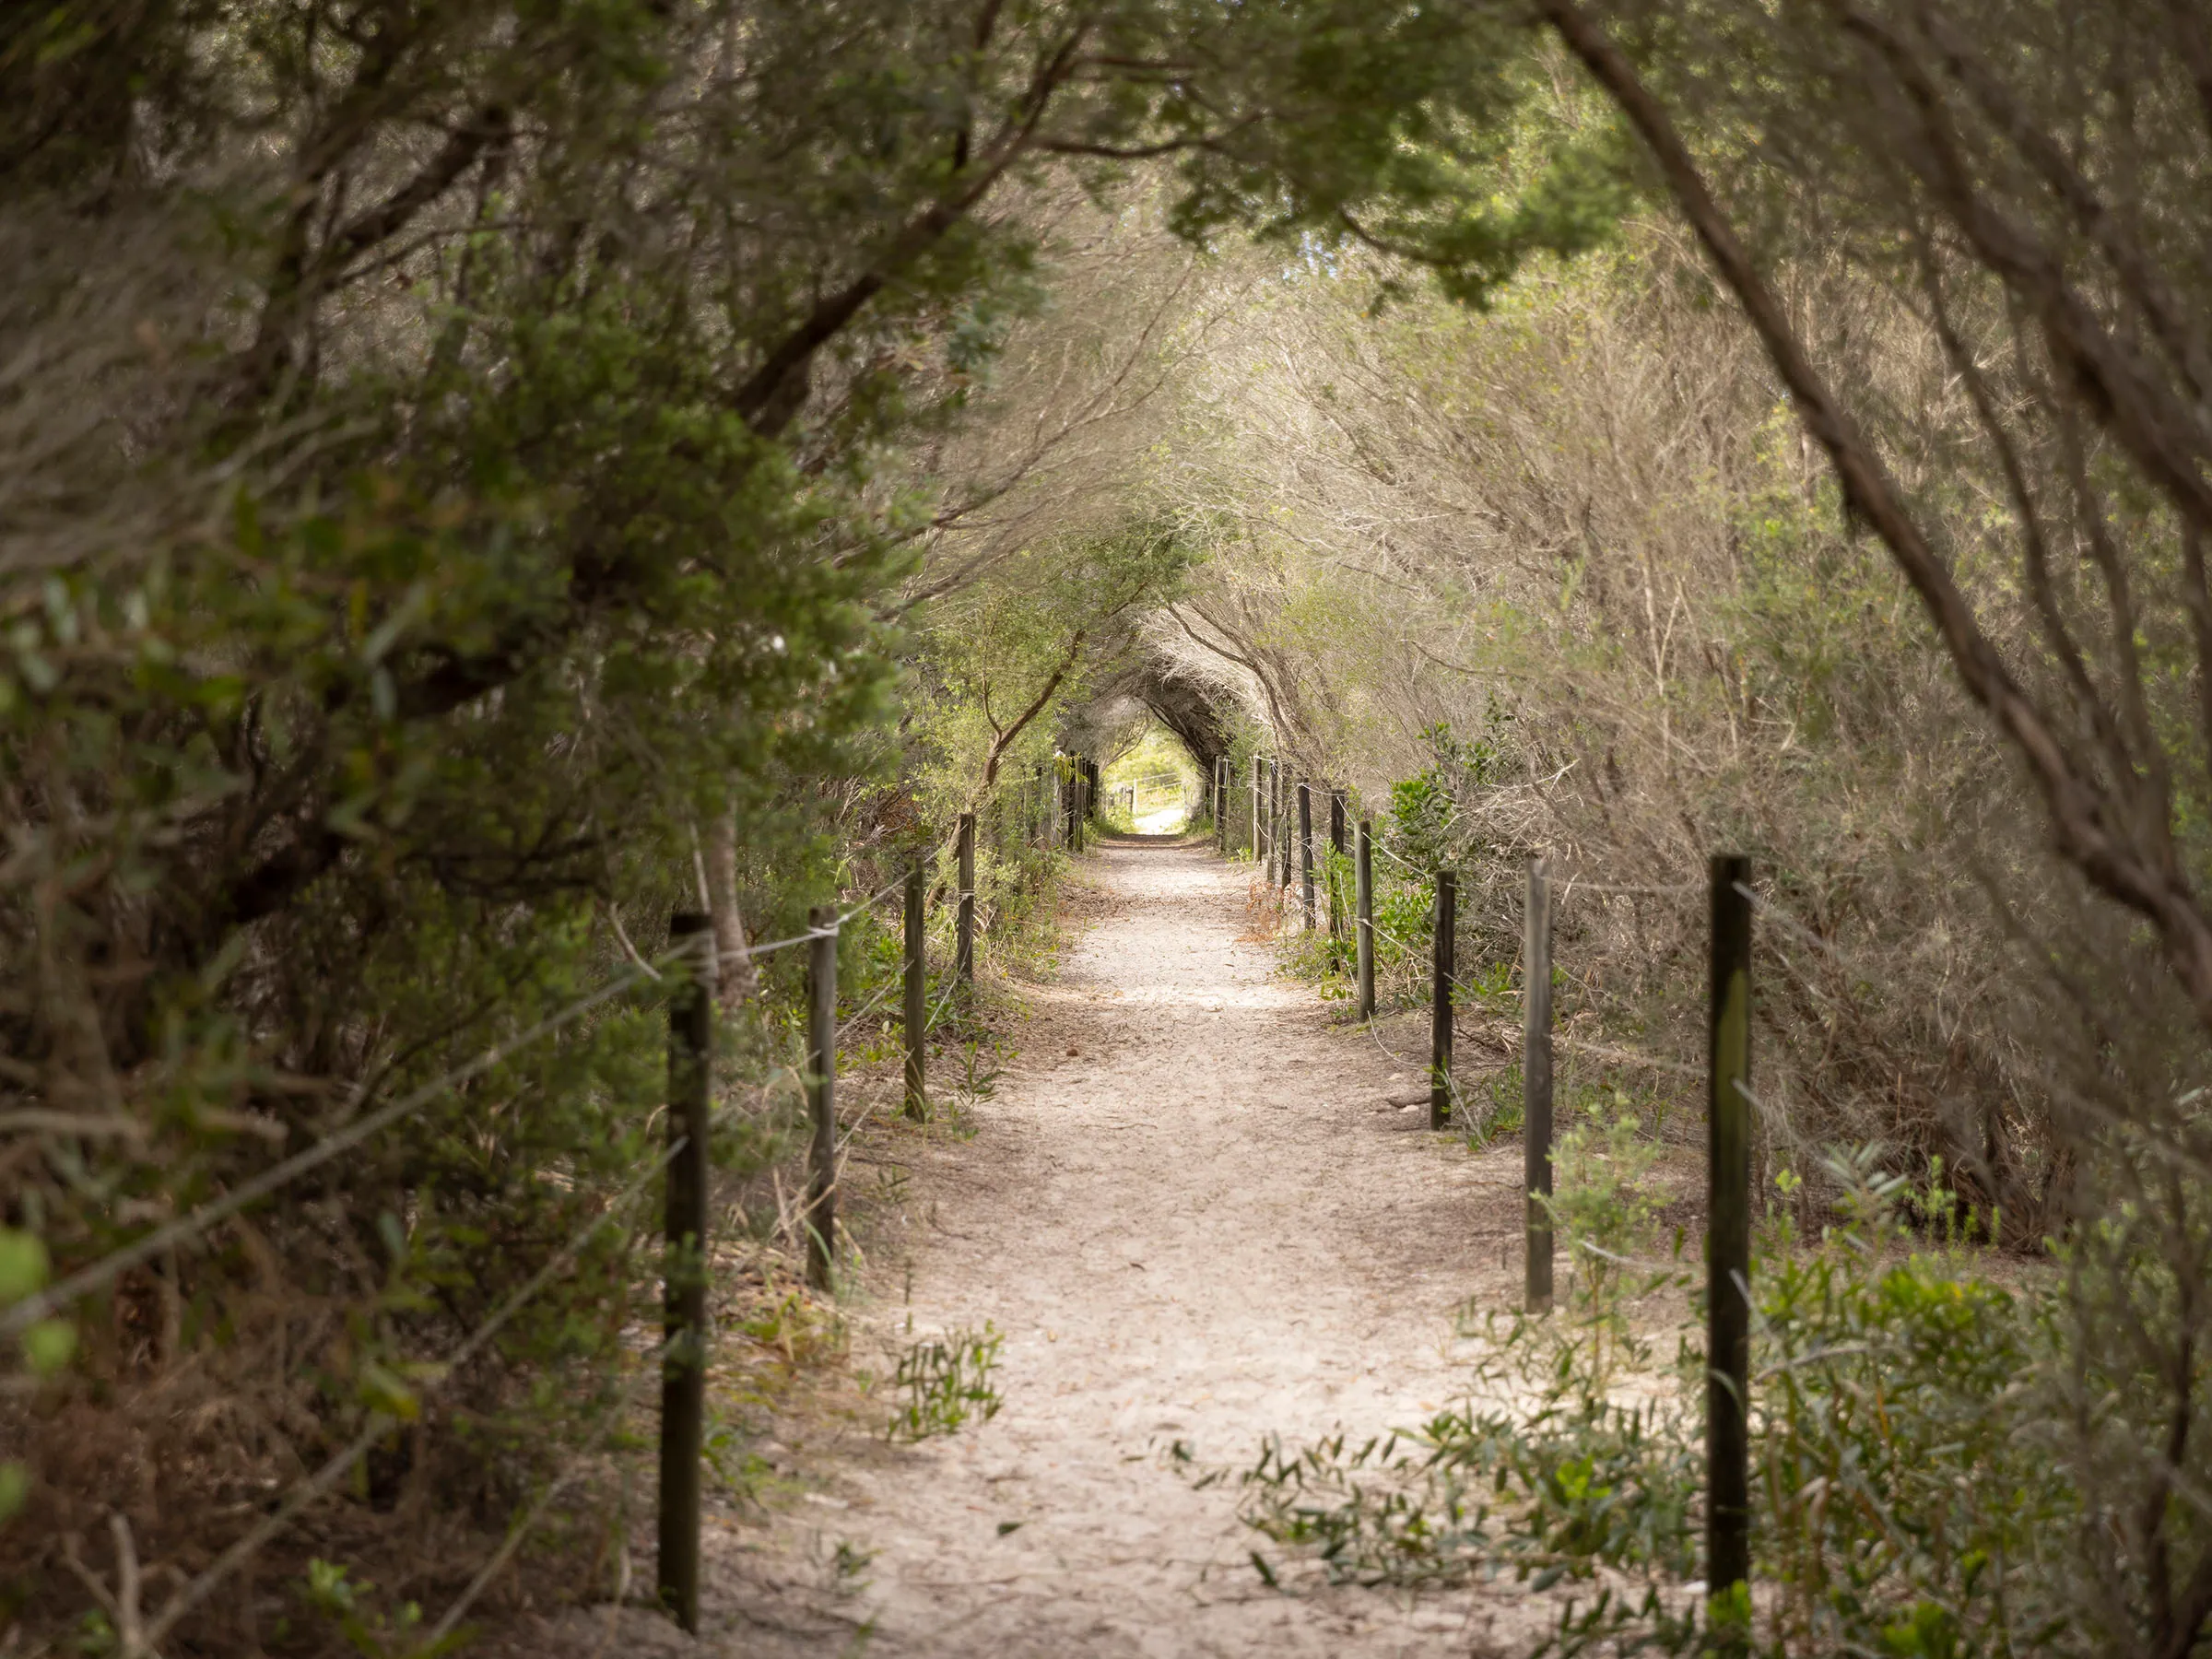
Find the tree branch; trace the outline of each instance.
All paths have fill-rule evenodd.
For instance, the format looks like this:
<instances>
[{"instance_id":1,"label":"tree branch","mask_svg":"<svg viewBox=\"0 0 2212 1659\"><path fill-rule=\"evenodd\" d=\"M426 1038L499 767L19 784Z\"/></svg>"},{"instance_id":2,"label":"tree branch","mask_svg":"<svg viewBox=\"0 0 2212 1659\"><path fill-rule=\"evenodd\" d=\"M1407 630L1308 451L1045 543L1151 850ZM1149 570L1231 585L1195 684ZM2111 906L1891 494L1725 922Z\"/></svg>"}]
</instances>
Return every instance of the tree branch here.
<instances>
[{"instance_id":1,"label":"tree branch","mask_svg":"<svg viewBox=\"0 0 2212 1659\"><path fill-rule=\"evenodd\" d=\"M2042 796L2059 852L2100 890L2149 920L2158 933L2170 964L2206 1025L2212 1028L2212 927L2191 887L2170 858L2157 860L2128 841L2110 803L2083 771L1982 629L1971 605L1904 504L1885 466L1810 362L1783 309L1754 265L1668 116L1606 32L1571 0L1539 0L1540 13L1610 95L1649 147L1668 187L1768 351L1806 428L1827 451L1848 503L1882 539L1931 617L1968 694L1991 712L2022 758Z\"/></svg>"},{"instance_id":2,"label":"tree branch","mask_svg":"<svg viewBox=\"0 0 2212 1659\"><path fill-rule=\"evenodd\" d=\"M1077 29L1037 70L1015 120L950 191L903 227L861 275L822 300L774 347L735 394L735 409L757 433L771 438L794 418L804 403L805 379L816 352L842 331L895 275L943 238L991 189L1027 148L1089 26Z\"/></svg>"},{"instance_id":3,"label":"tree branch","mask_svg":"<svg viewBox=\"0 0 2212 1659\"><path fill-rule=\"evenodd\" d=\"M1073 636L1068 653L1048 679L1035 700L1009 727L997 732L987 758L982 784L986 792L994 784L1003 755L1022 731L1045 707L1065 676L1080 657L1085 639L1084 631L1078 629Z\"/></svg>"}]
</instances>

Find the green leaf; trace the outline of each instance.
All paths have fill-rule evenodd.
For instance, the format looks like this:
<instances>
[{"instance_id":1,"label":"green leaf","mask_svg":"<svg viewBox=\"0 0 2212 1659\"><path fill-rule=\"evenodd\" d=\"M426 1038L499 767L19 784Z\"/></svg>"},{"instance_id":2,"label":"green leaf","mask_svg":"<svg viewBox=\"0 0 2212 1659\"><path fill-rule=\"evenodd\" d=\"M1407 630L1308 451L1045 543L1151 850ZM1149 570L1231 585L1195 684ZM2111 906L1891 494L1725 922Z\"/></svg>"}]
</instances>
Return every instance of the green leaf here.
<instances>
[{"instance_id":1,"label":"green leaf","mask_svg":"<svg viewBox=\"0 0 2212 1659\"><path fill-rule=\"evenodd\" d=\"M67 1365L76 1349L77 1336L73 1324L63 1319L39 1321L23 1333L22 1343L27 1360L34 1371L42 1376L53 1375Z\"/></svg>"},{"instance_id":2,"label":"green leaf","mask_svg":"<svg viewBox=\"0 0 2212 1659\"><path fill-rule=\"evenodd\" d=\"M358 1382L359 1396L364 1404L401 1421L414 1421L420 1414L420 1402L415 1392L403 1378L389 1369L374 1361L363 1364Z\"/></svg>"},{"instance_id":3,"label":"green leaf","mask_svg":"<svg viewBox=\"0 0 2212 1659\"><path fill-rule=\"evenodd\" d=\"M0 1524L4 1524L22 1511L28 1501L31 1485L29 1472L20 1463L11 1462L0 1463Z\"/></svg>"},{"instance_id":4,"label":"green leaf","mask_svg":"<svg viewBox=\"0 0 2212 1659\"><path fill-rule=\"evenodd\" d=\"M0 1227L0 1306L11 1305L33 1294L46 1284L50 1270L49 1258L43 1241L32 1233Z\"/></svg>"}]
</instances>

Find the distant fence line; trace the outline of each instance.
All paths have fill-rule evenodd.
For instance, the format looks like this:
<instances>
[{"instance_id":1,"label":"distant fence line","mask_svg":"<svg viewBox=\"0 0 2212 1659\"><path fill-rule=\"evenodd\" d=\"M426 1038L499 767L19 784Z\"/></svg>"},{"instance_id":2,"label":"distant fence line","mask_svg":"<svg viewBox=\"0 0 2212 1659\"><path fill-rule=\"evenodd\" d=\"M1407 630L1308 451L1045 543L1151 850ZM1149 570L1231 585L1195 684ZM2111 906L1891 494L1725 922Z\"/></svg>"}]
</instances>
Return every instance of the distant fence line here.
<instances>
[{"instance_id":1,"label":"distant fence line","mask_svg":"<svg viewBox=\"0 0 2212 1659\"><path fill-rule=\"evenodd\" d=\"M1704 1071L1708 1127L1706 1585L1716 1595L1748 1579L1748 1445L1752 1098L1749 1080L1752 912L1759 905L1747 857L1720 853L1711 858L1704 887L1709 901L1708 1060ZM1541 854L1527 858L1522 947L1522 1060L1525 1260L1524 1307L1534 1315L1553 1308L1555 1248L1551 1215L1555 1041L1620 1063L1695 1074L1697 1068L1636 1051L1559 1039L1552 1029L1552 936L1556 903L1571 893L1689 894L1701 884L1626 887L1552 877ZM1342 899L1334 877L1316 892L1312 782L1296 779L1273 757L1254 757L1249 782L1235 779L1227 758L1216 761L1211 788L1216 848L1224 857L1241 851L1258 867L1264 889L1288 913L1294 909L1304 929L1343 935ZM1453 1074L1453 990L1474 992L1456 972L1457 871L1447 866L1424 871L1380 846L1363 817L1354 830L1352 923L1358 1019L1371 1030L1375 1017L1373 854L1380 851L1431 887L1430 1121L1432 1130L1448 1127L1456 1093ZM1341 855L1346 850L1347 791L1325 785L1329 846ZM1232 800L1243 795L1242 835L1232 830ZM1412 942L1384 934L1410 954Z\"/></svg>"},{"instance_id":2,"label":"distant fence line","mask_svg":"<svg viewBox=\"0 0 2212 1659\"><path fill-rule=\"evenodd\" d=\"M661 1605L687 1631L698 1632L710 1275L709 1146L715 1083L712 987L719 976L710 913L688 909L670 915L668 949L650 960L624 944L630 960L602 985L232 1188L0 1312L0 1339L16 1335L165 1252L190 1241L620 995L645 988L665 998L669 1019L665 1147L630 1172L618 1197L540 1267L448 1357L441 1376L477 1352L656 1177L665 1174L663 1340L648 1357L661 1371L657 1583ZM954 864L952 968L933 1005L928 996L928 872L947 849L924 849L894 880L848 906L812 906L806 932L743 947L747 962L806 945L806 1065L803 1079L810 1121L806 1200L799 1218L806 1246L806 1281L818 1290L832 1290L837 1253L838 1162L851 1133L840 1136L836 1092L839 1043L896 990L903 992L904 1112L918 1119L927 1115L927 1040L947 1010L972 983L976 960L978 837L1081 853L1101 782L1100 765L1087 755L1057 755L1018 787L996 791L982 811L959 814L949 842ZM122 1659L148 1659L160 1641L309 1507L334 1489L401 1418L379 1410L350 1441L158 1608L141 1608L134 1572L115 1586ZM901 974L858 1010L838 1022L837 954L843 927L897 893L902 900ZM575 1471L570 1470L545 1491L435 1629L446 1634ZM124 1535L118 1559L136 1559Z\"/></svg>"}]
</instances>

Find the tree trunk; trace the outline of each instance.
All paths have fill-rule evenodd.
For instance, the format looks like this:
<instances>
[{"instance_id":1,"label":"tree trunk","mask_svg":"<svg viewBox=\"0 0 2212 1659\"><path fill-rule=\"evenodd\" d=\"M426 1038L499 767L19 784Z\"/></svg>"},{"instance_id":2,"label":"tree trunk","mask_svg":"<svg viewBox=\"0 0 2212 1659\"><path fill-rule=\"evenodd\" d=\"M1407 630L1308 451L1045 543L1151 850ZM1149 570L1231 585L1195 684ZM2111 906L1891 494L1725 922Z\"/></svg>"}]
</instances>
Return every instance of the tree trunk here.
<instances>
[{"instance_id":1,"label":"tree trunk","mask_svg":"<svg viewBox=\"0 0 2212 1659\"><path fill-rule=\"evenodd\" d=\"M759 995L759 976L749 956L737 895L736 824L734 809L718 812L710 822L705 858L717 971L715 993L718 1006L726 1012L752 1003Z\"/></svg>"}]
</instances>

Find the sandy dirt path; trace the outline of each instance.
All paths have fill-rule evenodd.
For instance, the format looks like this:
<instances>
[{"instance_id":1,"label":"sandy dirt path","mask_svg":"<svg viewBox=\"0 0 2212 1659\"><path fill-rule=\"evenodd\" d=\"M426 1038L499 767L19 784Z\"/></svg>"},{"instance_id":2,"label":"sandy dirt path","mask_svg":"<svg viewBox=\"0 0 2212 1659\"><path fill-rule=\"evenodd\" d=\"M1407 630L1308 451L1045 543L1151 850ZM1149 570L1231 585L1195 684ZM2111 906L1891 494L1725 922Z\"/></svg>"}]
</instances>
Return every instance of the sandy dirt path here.
<instances>
[{"instance_id":1,"label":"sandy dirt path","mask_svg":"<svg viewBox=\"0 0 2212 1659\"><path fill-rule=\"evenodd\" d=\"M1425 1079L1274 971L1274 948L1248 938L1248 873L1198 847L1125 841L1105 846L1078 874L1081 923L1053 981L1025 988L1018 1049L967 1141L935 1139L913 1153L903 1235L878 1239L853 1312L856 1366L934 1332L992 1325L1004 1336L994 1420L919 1446L888 1446L858 1418L843 1434L811 1433L799 1464L822 1483L759 1524L712 1528L703 1646L719 1653L772 1655L1421 1655L1524 1652L1531 1611L1498 1592L1405 1594L1311 1585L1288 1596L1260 1582L1230 1487L1195 1488L1164 1453L1181 1440L1203 1465L1248 1464L1268 1433L1296 1441L1342 1427L1361 1434L1418 1420L1453 1394L1470 1348L1453 1335L1457 1307L1504 1307L1518 1291L1518 1148L1470 1157L1462 1142L1426 1132Z\"/></svg>"}]
</instances>

